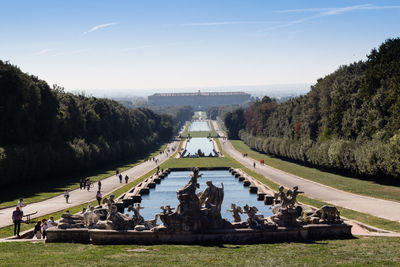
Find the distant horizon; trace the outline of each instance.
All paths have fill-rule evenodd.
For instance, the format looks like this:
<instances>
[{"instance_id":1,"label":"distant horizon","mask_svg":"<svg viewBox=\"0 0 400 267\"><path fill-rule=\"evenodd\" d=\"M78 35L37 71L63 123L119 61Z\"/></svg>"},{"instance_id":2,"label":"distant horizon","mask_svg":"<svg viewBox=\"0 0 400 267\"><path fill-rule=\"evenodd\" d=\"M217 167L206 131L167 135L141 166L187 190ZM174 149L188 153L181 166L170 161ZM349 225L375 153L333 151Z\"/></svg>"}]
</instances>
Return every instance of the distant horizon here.
<instances>
[{"instance_id":1,"label":"distant horizon","mask_svg":"<svg viewBox=\"0 0 400 267\"><path fill-rule=\"evenodd\" d=\"M93 89L87 89L77 90L65 88L65 91L78 94L82 93L96 97L120 98L139 97L146 97L158 93L194 93L199 91L204 92L243 92L251 94L253 96L268 95L274 97L281 96L295 96L302 95L308 92L312 84L302 83L296 83L294 84L276 84L254 85L228 86L199 87L183 88L155 88L147 89L131 90L105 89L107 90Z\"/></svg>"},{"instance_id":2,"label":"distant horizon","mask_svg":"<svg viewBox=\"0 0 400 267\"><path fill-rule=\"evenodd\" d=\"M366 59L368 54L387 39L400 36L400 2L393 0L368 0L304 1L290 0L282 2L258 0L250 1L224 0L182 1L178 0L164 1L157 0L147 1L113 1L109 0L91 1L60 1L40 0L34 1L22 0L2 2L0 59L19 66L23 71L32 73L51 84L57 84L71 91L86 91L92 95L117 94L130 94L143 95L143 91L156 88L201 88L287 84L314 84L318 79L331 73L343 65Z\"/></svg>"}]
</instances>

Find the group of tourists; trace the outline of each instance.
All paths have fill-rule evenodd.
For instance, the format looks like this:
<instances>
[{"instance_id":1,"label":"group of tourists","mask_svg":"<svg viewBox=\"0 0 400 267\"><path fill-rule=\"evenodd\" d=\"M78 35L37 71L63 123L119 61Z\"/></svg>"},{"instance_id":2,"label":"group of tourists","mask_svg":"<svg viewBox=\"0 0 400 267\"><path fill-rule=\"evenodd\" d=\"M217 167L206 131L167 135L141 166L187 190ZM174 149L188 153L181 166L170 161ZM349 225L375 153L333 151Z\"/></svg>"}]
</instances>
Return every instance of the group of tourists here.
<instances>
[{"instance_id":1,"label":"group of tourists","mask_svg":"<svg viewBox=\"0 0 400 267\"><path fill-rule=\"evenodd\" d=\"M146 161L152 161L156 164L158 164L158 160L159 161L156 157L151 157L145 160ZM161 151L160 154L165 153Z\"/></svg>"},{"instance_id":2,"label":"group of tourists","mask_svg":"<svg viewBox=\"0 0 400 267\"><path fill-rule=\"evenodd\" d=\"M36 237L38 239L45 239L47 235L46 232L49 228L54 227L58 225L54 220L54 216L50 216L49 220L45 219L45 218L40 221L37 221L37 222L34 228L34 233L33 231L34 237Z\"/></svg>"},{"instance_id":3,"label":"group of tourists","mask_svg":"<svg viewBox=\"0 0 400 267\"><path fill-rule=\"evenodd\" d=\"M118 177L121 184L123 180L123 175L117 170L116 174ZM129 180L129 179L128 175L125 175L125 179L124 177L125 181L126 185L127 184Z\"/></svg>"},{"instance_id":4,"label":"group of tourists","mask_svg":"<svg viewBox=\"0 0 400 267\"><path fill-rule=\"evenodd\" d=\"M23 201L23 198L20 198L16 207L12 214L12 220L14 224L14 235L20 237L20 226L23 221L24 214L22 208L26 206ZM34 235L37 239L46 238L46 230L57 225L52 216L48 219L43 219L37 222L34 228ZM87 189L89 192L93 184L90 180L90 178L80 178L80 189ZM98 189L96 193L96 199L99 205L101 205L101 201L103 197L101 190L102 185L101 181L98 181ZM67 204L69 203L70 193L68 190L65 190L63 195ZM123 178L122 174L120 174L118 168L115 173L119 178L120 183L122 183ZM128 175L125 175L124 179L126 184L128 183L129 179ZM158 162L158 160L153 157L153 161ZM158 168L159 171L159 165Z\"/></svg>"},{"instance_id":5,"label":"group of tourists","mask_svg":"<svg viewBox=\"0 0 400 267\"><path fill-rule=\"evenodd\" d=\"M16 236L20 237L20 230L21 224L23 221L24 214L23 209L27 205L23 202L23 198L20 198L15 209L12 214L12 218L14 225L14 236ZM48 220L44 218L40 221L37 222L34 228L34 236L38 239L45 238L46 236L46 231L47 229L52 227L57 226L57 224L54 220L54 216L50 216Z\"/></svg>"},{"instance_id":6,"label":"group of tourists","mask_svg":"<svg viewBox=\"0 0 400 267\"><path fill-rule=\"evenodd\" d=\"M90 189L93 185L91 181L90 182L90 178L81 178L80 181L80 187L81 191L83 189L87 189L87 191L90 191Z\"/></svg>"}]
</instances>

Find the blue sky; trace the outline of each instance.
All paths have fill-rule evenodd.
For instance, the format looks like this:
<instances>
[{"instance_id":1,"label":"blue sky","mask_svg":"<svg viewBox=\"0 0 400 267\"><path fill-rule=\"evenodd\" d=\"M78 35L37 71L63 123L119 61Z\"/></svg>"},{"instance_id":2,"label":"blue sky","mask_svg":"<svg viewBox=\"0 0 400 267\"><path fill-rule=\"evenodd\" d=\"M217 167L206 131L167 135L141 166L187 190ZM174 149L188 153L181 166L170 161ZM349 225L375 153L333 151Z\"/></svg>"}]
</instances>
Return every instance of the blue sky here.
<instances>
[{"instance_id":1,"label":"blue sky","mask_svg":"<svg viewBox=\"0 0 400 267\"><path fill-rule=\"evenodd\" d=\"M366 59L366 55L386 39L400 36L400 1L244 1L207 1L157 1L153 0L127 1L27 1L12 1L0 0L0 59L18 65L22 70L38 76L51 84L58 84L69 90L82 90L94 94L117 92L139 93L146 89L161 88L180 88L305 83L313 84L319 78L328 74L344 64Z\"/></svg>"}]
</instances>

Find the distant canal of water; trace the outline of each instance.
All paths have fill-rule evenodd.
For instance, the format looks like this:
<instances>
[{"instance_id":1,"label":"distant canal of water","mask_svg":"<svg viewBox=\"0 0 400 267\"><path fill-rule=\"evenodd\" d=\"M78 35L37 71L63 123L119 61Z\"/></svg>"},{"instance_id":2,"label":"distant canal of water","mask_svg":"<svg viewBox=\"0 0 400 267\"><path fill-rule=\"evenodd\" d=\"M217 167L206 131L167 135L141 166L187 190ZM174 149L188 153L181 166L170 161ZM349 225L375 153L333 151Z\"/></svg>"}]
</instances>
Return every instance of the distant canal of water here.
<instances>
[{"instance_id":1,"label":"distant canal of water","mask_svg":"<svg viewBox=\"0 0 400 267\"><path fill-rule=\"evenodd\" d=\"M187 151L185 155L186 156L189 154L193 155L197 153L199 149L207 156L210 154L214 155L215 154L213 150L214 149L212 140L207 138L192 138L187 142L186 147L186 149Z\"/></svg>"},{"instance_id":2,"label":"distant canal of water","mask_svg":"<svg viewBox=\"0 0 400 267\"><path fill-rule=\"evenodd\" d=\"M200 186L196 193L206 190L206 181L211 180L215 186L220 187L223 182L224 190L224 199L222 204L221 213L222 217L227 219L233 223L232 213L226 211L231 208L231 202L242 207L247 204L250 206L256 206L260 214L262 214L266 217L272 215L272 211L269 205L265 205L263 201L257 201L257 195L249 193L248 187L244 187L242 183L240 182L226 170L213 170L209 171L199 171L204 175L197 180ZM147 195L143 195L141 205L144 209L141 210L141 215L147 220L154 219L155 214L162 212L159 207L169 205L172 207L176 208L178 203L176 192L178 190L190 181L189 175L193 172L187 171L173 171L164 180L153 189L150 189L150 193ZM243 214L241 216L243 220L247 219L247 215Z\"/></svg>"},{"instance_id":3,"label":"distant canal of water","mask_svg":"<svg viewBox=\"0 0 400 267\"><path fill-rule=\"evenodd\" d=\"M195 121L191 122L190 130L188 130L192 132L197 131L210 131L210 128L208 124L208 121Z\"/></svg>"}]
</instances>

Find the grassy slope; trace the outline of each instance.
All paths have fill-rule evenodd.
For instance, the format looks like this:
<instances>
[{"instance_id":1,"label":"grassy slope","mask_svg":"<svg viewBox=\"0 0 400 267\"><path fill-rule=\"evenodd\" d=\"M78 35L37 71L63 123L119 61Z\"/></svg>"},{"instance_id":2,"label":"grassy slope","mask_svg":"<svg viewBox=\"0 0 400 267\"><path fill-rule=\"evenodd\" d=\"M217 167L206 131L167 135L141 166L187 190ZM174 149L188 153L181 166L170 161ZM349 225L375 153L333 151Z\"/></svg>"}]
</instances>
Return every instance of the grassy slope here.
<instances>
[{"instance_id":1,"label":"grassy slope","mask_svg":"<svg viewBox=\"0 0 400 267\"><path fill-rule=\"evenodd\" d=\"M167 144L164 144L159 147L147 155L142 157L142 159L133 159L121 161L96 169L93 169L89 171L80 173L74 176L70 176L62 178L55 178L51 180L31 185L24 185L23 187L13 188L3 188L0 195L3 201L0 205L0 208L10 207L16 204L20 196L24 197L24 202L28 204L31 203L45 200L63 193L66 190L73 190L79 188L79 179L89 177L93 183L111 176L115 174L115 170L118 169L122 172L135 166L143 162L143 159L154 156L159 154L159 152L164 150ZM26 191L22 191L23 188Z\"/></svg>"},{"instance_id":2,"label":"grassy slope","mask_svg":"<svg viewBox=\"0 0 400 267\"><path fill-rule=\"evenodd\" d=\"M271 188L277 190L279 185L259 174L243 166L238 162L229 156L225 154L225 157L221 158L183 158L177 159L172 157L167 161L159 166L162 168L187 167L224 167L228 166L237 168L241 168L246 172L262 182ZM400 223L376 217L340 207L338 208L342 215L348 218L360 221L373 226L388 230L400 232ZM151 175L155 170L155 169L113 193L117 196L129 190L132 187ZM328 204L324 202L304 196L299 196L299 200L303 203L318 207ZM12 236L12 227L6 227L1 229L0 230L0 237ZM72 214L79 211L88 204L84 204L69 209ZM31 225L22 224L20 229L26 230L32 227ZM66 210L52 214L57 219ZM217 139L217 144L219 148L222 152L222 146ZM48 218L50 215L44 216Z\"/></svg>"},{"instance_id":3,"label":"grassy slope","mask_svg":"<svg viewBox=\"0 0 400 267\"><path fill-rule=\"evenodd\" d=\"M200 246L166 245L149 246L123 245L96 246L90 245L57 243L39 244L13 243L0 243L0 265L15 266L19 265L50 266L58 265L79 266L127 266L133 264L137 266L322 266L345 265L372 266L395 265L400 263L399 253L400 243L400 238L364 238L345 240L334 240L311 243L293 243L246 245Z\"/></svg>"},{"instance_id":4,"label":"grassy slope","mask_svg":"<svg viewBox=\"0 0 400 267\"><path fill-rule=\"evenodd\" d=\"M278 266L299 266L348 265L369 266L398 265L400 261L398 252L400 248L400 238L375 238L362 237L357 239L345 240L333 240L310 243L293 243L246 245L200 246L179 246L175 245L143 246L130 245L122 246L113 245L107 246L99 246L76 244L58 244L54 243L42 244L18 243L0 243L0 265L14 266L19 265L62 265L85 266L89 265L96 266L125 266L133 262L140 266L155 266L159 265L168 266L174 265L185 266L267 266L271 265ZM184 159L178 160L172 159L162 165L163 168L177 166L194 166L225 165L239 167L239 163L228 157L220 159L213 158L199 159ZM252 171L244 168L246 172L275 189L277 185ZM147 174L114 193L119 195L150 175L154 170ZM301 197L302 202L314 202L313 205L319 206L319 201ZM77 212L83 207L76 207Z\"/></svg>"},{"instance_id":5,"label":"grassy slope","mask_svg":"<svg viewBox=\"0 0 400 267\"><path fill-rule=\"evenodd\" d=\"M275 158L269 156L250 149L243 141L235 140L230 141L237 150L243 153L247 153L249 157L259 160L263 159L266 164L278 169L285 171L310 180L336 188L342 190L358 194L379 198L400 201L400 186L386 185L379 184L373 181L357 179L322 171L315 168L313 168Z\"/></svg>"},{"instance_id":6,"label":"grassy slope","mask_svg":"<svg viewBox=\"0 0 400 267\"><path fill-rule=\"evenodd\" d=\"M400 223L393 221L373 216L363 213L341 207L337 207L341 214L345 217L355 220L383 229L391 231L400 232ZM263 176L257 173L252 170L245 167L225 153L224 155L227 160L232 162L233 166L238 166L242 169L247 173L265 184L273 190L278 191L279 185ZM328 204L328 203L315 199L301 195L297 198L300 202L316 207L321 207ZM223 148L217 139L217 144L221 152Z\"/></svg>"}]
</instances>

